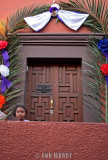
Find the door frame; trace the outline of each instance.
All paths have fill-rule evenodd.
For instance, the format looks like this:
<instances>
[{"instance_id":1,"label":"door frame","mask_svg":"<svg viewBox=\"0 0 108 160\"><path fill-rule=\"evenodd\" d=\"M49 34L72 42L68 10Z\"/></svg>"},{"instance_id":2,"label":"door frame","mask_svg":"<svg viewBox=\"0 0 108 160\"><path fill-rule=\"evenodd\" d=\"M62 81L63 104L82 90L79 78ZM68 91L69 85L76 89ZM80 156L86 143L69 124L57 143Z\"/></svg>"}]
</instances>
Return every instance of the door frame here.
<instances>
[{"instance_id":1,"label":"door frame","mask_svg":"<svg viewBox=\"0 0 108 160\"><path fill-rule=\"evenodd\" d=\"M89 37L94 36L98 38L102 38L104 34L102 33L69 33L57 34L53 33L49 34L43 33L18 33L18 34L20 37L20 43L23 44L22 49L21 49L24 55L22 61L23 66L25 69L22 76L23 77L25 81L24 80L23 84L25 87L24 91L22 92L23 96L23 98L22 103L25 104L25 100L26 84L26 80L27 62L27 58L68 58L81 58L82 60L82 70L87 69L87 67L83 62L84 59L86 55L87 51L86 45L87 45L89 38ZM84 122L95 122L96 120L96 118L86 106L83 107ZM82 88L83 94L84 94L88 92L85 87L85 85L84 84ZM53 55L51 54L52 50L53 49L55 50L55 54ZM81 76L86 77L86 76L83 72ZM62 49L62 53L61 55L61 51ZM68 54L67 52L68 50Z\"/></svg>"}]
</instances>

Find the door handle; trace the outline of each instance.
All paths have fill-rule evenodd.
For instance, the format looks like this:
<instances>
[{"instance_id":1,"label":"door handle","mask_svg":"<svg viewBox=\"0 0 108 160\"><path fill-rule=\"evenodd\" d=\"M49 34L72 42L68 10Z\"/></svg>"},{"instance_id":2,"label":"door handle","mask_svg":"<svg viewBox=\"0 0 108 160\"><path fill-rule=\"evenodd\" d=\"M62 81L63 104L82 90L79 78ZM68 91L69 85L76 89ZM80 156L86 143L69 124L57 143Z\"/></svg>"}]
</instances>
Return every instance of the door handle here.
<instances>
[{"instance_id":1,"label":"door handle","mask_svg":"<svg viewBox=\"0 0 108 160\"><path fill-rule=\"evenodd\" d=\"M51 97L50 104L50 109L53 109L53 99Z\"/></svg>"}]
</instances>

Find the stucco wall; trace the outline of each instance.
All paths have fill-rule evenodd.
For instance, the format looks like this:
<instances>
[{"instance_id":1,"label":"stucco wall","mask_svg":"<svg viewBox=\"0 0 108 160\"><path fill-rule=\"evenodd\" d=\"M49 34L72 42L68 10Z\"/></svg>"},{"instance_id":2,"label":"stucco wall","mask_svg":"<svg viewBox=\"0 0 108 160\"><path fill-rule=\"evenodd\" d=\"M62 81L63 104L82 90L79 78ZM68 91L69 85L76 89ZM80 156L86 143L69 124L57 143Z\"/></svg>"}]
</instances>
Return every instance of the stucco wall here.
<instances>
[{"instance_id":1,"label":"stucco wall","mask_svg":"<svg viewBox=\"0 0 108 160\"><path fill-rule=\"evenodd\" d=\"M0 121L0 160L43 160L49 159L52 160L86 160L107 160L108 158L108 126L107 124L81 123L61 123L55 122L57 123L39 122L18 122L4 121Z\"/></svg>"}]
</instances>

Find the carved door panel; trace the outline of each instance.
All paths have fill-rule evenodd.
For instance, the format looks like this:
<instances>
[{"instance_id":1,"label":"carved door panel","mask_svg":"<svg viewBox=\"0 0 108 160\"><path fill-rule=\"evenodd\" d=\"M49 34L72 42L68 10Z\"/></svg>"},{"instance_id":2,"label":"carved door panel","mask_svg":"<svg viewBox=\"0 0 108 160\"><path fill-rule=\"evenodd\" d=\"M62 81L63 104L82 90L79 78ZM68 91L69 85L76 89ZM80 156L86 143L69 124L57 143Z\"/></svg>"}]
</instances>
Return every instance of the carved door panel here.
<instances>
[{"instance_id":1,"label":"carved door panel","mask_svg":"<svg viewBox=\"0 0 108 160\"><path fill-rule=\"evenodd\" d=\"M61 62L57 63L48 61L50 62L45 63L45 62L41 63L35 62L37 63L29 63L28 69L27 82L26 104L26 105L28 109L28 119L32 120L33 121L53 121L70 122L74 122L82 121L82 113L81 92L81 65L79 61L71 62L72 63L65 62Z\"/></svg>"},{"instance_id":2,"label":"carved door panel","mask_svg":"<svg viewBox=\"0 0 108 160\"><path fill-rule=\"evenodd\" d=\"M58 121L73 122L83 121L82 120L82 108L81 91L81 67L79 63L75 62L71 64L67 64L59 65L58 70L58 104Z\"/></svg>"}]
</instances>

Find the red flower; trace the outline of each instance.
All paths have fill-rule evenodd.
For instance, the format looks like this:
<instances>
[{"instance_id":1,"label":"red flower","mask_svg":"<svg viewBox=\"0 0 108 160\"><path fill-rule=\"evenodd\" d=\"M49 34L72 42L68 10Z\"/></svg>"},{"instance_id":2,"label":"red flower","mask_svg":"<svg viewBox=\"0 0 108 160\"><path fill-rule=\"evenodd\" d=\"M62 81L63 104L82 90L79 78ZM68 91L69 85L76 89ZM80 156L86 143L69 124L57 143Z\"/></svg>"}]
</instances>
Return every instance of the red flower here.
<instances>
[{"instance_id":1,"label":"red flower","mask_svg":"<svg viewBox=\"0 0 108 160\"><path fill-rule=\"evenodd\" d=\"M103 64L100 69L104 75L108 75L108 64Z\"/></svg>"},{"instance_id":2,"label":"red flower","mask_svg":"<svg viewBox=\"0 0 108 160\"><path fill-rule=\"evenodd\" d=\"M0 49L6 48L6 47L8 43L7 41L0 41Z\"/></svg>"},{"instance_id":3,"label":"red flower","mask_svg":"<svg viewBox=\"0 0 108 160\"><path fill-rule=\"evenodd\" d=\"M3 95L0 95L0 109L1 109L3 104L5 103L5 99Z\"/></svg>"}]
</instances>

